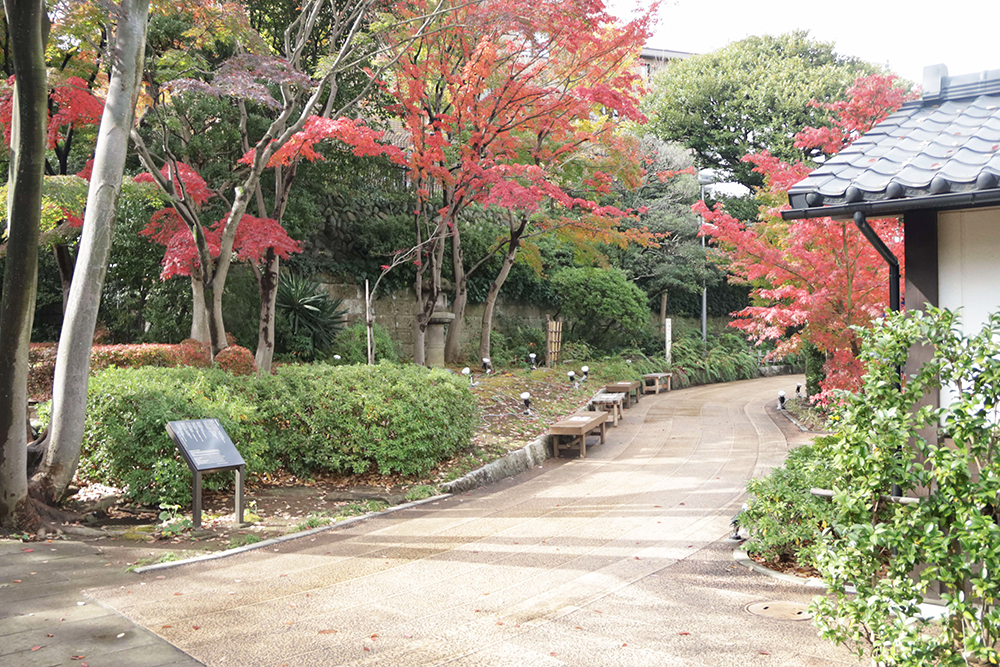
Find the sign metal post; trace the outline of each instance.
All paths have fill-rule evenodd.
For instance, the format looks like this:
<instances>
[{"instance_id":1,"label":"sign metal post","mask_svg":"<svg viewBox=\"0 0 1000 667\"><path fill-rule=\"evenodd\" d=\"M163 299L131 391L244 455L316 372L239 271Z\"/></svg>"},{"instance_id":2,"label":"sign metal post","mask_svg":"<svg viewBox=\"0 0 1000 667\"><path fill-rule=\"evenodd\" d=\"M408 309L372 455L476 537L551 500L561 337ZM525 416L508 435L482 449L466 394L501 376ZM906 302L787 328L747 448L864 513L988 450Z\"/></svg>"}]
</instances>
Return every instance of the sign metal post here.
<instances>
[{"instance_id":1,"label":"sign metal post","mask_svg":"<svg viewBox=\"0 0 1000 667\"><path fill-rule=\"evenodd\" d=\"M245 462L217 418L168 422L165 428L193 473L193 489L192 508L194 528L201 528L202 500L202 474L206 472L219 472L234 470L236 479L235 508L236 524L244 523L244 496Z\"/></svg>"}]
</instances>

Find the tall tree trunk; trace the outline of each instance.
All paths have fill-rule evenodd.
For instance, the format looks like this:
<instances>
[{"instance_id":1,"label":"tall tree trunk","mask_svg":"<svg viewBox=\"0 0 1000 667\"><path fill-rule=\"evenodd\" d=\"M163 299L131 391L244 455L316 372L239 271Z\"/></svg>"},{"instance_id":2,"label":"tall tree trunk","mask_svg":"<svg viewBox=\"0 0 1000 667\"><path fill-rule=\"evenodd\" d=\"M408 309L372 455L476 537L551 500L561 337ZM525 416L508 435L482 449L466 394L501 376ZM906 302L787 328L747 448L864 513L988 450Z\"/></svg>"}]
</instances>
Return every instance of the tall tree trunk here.
<instances>
[{"instance_id":1,"label":"tall tree trunk","mask_svg":"<svg viewBox=\"0 0 1000 667\"><path fill-rule=\"evenodd\" d=\"M62 243L55 243L52 247L59 273L62 291L62 307L64 318L67 311L70 290L74 268L74 261L67 245Z\"/></svg>"},{"instance_id":2,"label":"tall tree trunk","mask_svg":"<svg viewBox=\"0 0 1000 667\"><path fill-rule=\"evenodd\" d=\"M270 374L273 357L275 342L275 323L276 297L280 265L280 259L274 252L274 248L268 248L266 252L264 269L257 275L261 303L258 336L258 341L255 360L260 375Z\"/></svg>"},{"instance_id":3,"label":"tall tree trunk","mask_svg":"<svg viewBox=\"0 0 1000 667\"><path fill-rule=\"evenodd\" d=\"M0 462L0 530L33 530L39 523L28 498L27 473L27 437L25 425L27 408L28 347L33 320L37 281L37 269L46 140L47 97L48 93L44 53L49 27L45 3L41 0L4 0L16 75L13 115L11 170L12 179L8 204L8 247L0 311Z\"/></svg>"},{"instance_id":4,"label":"tall tree trunk","mask_svg":"<svg viewBox=\"0 0 1000 667\"><path fill-rule=\"evenodd\" d=\"M113 65L107 98L99 130L80 245L58 347L53 390L53 406L48 446L40 469L31 480L32 495L50 504L61 501L77 469L83 437L89 378L90 354L113 235L116 209L142 70L149 0L122 0L115 38L115 53L118 59Z\"/></svg>"},{"instance_id":5,"label":"tall tree trunk","mask_svg":"<svg viewBox=\"0 0 1000 667\"><path fill-rule=\"evenodd\" d=\"M445 358L448 363L459 363L461 356L461 338L464 327L464 313L466 308L468 295L467 275L464 264L464 256L459 229L459 221L455 219L452 226L452 257L454 277L454 295L452 305L452 311L456 316L449 326L445 343Z\"/></svg>"},{"instance_id":6,"label":"tall tree trunk","mask_svg":"<svg viewBox=\"0 0 1000 667\"><path fill-rule=\"evenodd\" d=\"M482 321L482 328L479 351L480 358L491 358L490 338L494 311L497 298L515 260L519 245L519 236L509 243L507 252L504 257L501 269L490 286L485 305Z\"/></svg>"},{"instance_id":7,"label":"tall tree trunk","mask_svg":"<svg viewBox=\"0 0 1000 667\"><path fill-rule=\"evenodd\" d=\"M192 306L192 320L190 338L194 339L206 344L211 342L208 329L208 325L207 310L205 309L204 290L203 280L196 276L191 276Z\"/></svg>"}]
</instances>

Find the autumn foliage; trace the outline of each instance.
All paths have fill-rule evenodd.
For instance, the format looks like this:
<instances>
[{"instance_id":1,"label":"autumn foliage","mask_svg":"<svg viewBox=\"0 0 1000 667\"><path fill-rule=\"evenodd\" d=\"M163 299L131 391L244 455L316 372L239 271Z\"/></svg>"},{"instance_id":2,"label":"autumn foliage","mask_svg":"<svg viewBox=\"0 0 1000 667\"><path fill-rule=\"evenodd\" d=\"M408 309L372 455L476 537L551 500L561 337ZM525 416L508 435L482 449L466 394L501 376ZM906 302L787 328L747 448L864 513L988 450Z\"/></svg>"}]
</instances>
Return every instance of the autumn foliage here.
<instances>
[{"instance_id":1,"label":"autumn foliage","mask_svg":"<svg viewBox=\"0 0 1000 667\"><path fill-rule=\"evenodd\" d=\"M724 253L727 268L735 280L751 285L754 304L736 313L731 325L747 332L757 342L772 341L778 343L772 356L779 357L798 351L805 340L814 344L827 355L826 376L818 401L827 402L835 389L857 389L863 368L858 361L859 337L850 327L865 327L885 312L888 304L888 269L886 263L849 220L822 218L783 222L779 213L788 208L787 191L813 169L806 163L788 164L764 152L744 157L767 181L757 195L761 203L759 219L749 225L733 218L720 204L711 210L701 201L694 208L704 219L703 233L710 237ZM821 105L831 113L829 127L805 129L796 136L796 146L832 155L878 123L911 97L909 92L898 85L893 75L860 78L849 91L847 101ZM897 219L868 220L879 236L903 264L903 232Z\"/></svg>"},{"instance_id":2,"label":"autumn foliage","mask_svg":"<svg viewBox=\"0 0 1000 667\"><path fill-rule=\"evenodd\" d=\"M177 276L195 276L199 263L198 249L192 231L175 208L168 206L155 212L146 226L139 234L166 247L162 264L161 281ZM302 250L300 244L289 237L284 229L276 220L244 214L238 226L233 248L238 261L261 263L268 248L273 248L276 255L284 259ZM202 177L188 164L177 162L175 170L164 166L160 173L172 184L181 197L201 206L212 198L213 194ZM228 218L223 217L210 227L202 228L209 254L213 259L219 256L222 230ZM146 172L135 177L135 182L153 182L153 177Z\"/></svg>"},{"instance_id":3,"label":"autumn foliage","mask_svg":"<svg viewBox=\"0 0 1000 667\"><path fill-rule=\"evenodd\" d=\"M614 224L628 213L602 204L599 198L609 192L612 176L638 178L633 143L617 131L623 120L646 121L638 107L640 81L632 69L636 48L646 38L647 20L638 20L620 27L606 12L603 3L591 0L551 1L511 0L460 5L443 18L441 26L404 54L384 88L396 103L389 109L402 118L411 145L407 162L425 200L433 190L446 193L442 216L451 220L469 201L535 214L545 205L549 225L566 225L598 235L600 241L628 242L621 235L644 239L642 231L621 232Z\"/></svg>"}]
</instances>

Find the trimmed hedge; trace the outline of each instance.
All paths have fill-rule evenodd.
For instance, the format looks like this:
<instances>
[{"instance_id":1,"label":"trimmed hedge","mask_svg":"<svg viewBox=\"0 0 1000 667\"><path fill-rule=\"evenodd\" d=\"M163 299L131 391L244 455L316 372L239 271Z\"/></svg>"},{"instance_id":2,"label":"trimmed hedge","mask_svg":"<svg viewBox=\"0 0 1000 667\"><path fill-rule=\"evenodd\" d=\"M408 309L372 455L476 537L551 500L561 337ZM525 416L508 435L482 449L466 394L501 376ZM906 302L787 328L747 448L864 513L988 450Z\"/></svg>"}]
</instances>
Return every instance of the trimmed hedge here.
<instances>
[{"instance_id":1,"label":"trimmed hedge","mask_svg":"<svg viewBox=\"0 0 1000 667\"><path fill-rule=\"evenodd\" d=\"M249 474L261 474L282 467L301 477L321 472L363 473L372 470L385 474L415 475L424 473L468 444L476 422L476 403L463 379L445 370L382 364L375 366L286 366L270 377L237 376L215 369L173 368L107 369L91 379L83 456L79 472L82 478L128 488L128 496L141 504L189 502L191 475L165 431L166 421L218 417L244 457ZM221 488L231 483L231 475L215 474L204 477L206 488Z\"/></svg>"}]
</instances>

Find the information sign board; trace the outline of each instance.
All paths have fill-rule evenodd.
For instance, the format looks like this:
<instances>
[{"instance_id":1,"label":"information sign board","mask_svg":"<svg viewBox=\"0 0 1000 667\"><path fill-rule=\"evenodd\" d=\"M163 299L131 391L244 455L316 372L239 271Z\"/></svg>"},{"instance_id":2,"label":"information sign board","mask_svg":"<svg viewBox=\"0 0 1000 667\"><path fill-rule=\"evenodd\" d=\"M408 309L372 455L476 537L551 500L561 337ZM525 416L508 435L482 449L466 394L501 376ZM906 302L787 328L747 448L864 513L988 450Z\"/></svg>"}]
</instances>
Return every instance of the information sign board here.
<instances>
[{"instance_id":1,"label":"information sign board","mask_svg":"<svg viewBox=\"0 0 1000 667\"><path fill-rule=\"evenodd\" d=\"M201 419L197 420L172 421L165 424L168 433L193 473L192 497L193 524L195 528L201 528L202 494L202 473L216 471L235 470L236 480L236 492L235 497L236 523L242 523L244 515L244 480L245 462L229 436L225 431L218 419Z\"/></svg>"}]
</instances>

